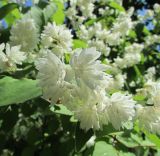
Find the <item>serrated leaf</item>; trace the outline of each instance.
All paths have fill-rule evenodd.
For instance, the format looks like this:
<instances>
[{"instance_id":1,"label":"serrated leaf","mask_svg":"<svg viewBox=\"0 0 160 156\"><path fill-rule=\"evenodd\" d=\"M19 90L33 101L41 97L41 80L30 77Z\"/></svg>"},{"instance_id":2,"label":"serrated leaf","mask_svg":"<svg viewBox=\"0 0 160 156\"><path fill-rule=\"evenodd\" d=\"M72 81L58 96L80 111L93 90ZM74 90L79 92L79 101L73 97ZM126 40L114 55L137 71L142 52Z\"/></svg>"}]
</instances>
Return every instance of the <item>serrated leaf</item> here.
<instances>
[{"instance_id":1,"label":"serrated leaf","mask_svg":"<svg viewBox=\"0 0 160 156\"><path fill-rule=\"evenodd\" d=\"M156 145L150 141L146 138L145 140L141 139L143 138L141 137L137 134L131 133L131 138L137 142L140 146L149 147L147 146L152 147L154 147Z\"/></svg>"},{"instance_id":2,"label":"serrated leaf","mask_svg":"<svg viewBox=\"0 0 160 156\"><path fill-rule=\"evenodd\" d=\"M41 89L42 88L38 87L37 82L36 80L29 79L23 78L25 79L15 79L11 77L5 77L1 79L0 80L0 106L4 106L6 105L22 103L28 100L32 99L41 95L42 93Z\"/></svg>"},{"instance_id":3,"label":"serrated leaf","mask_svg":"<svg viewBox=\"0 0 160 156\"><path fill-rule=\"evenodd\" d=\"M150 134L149 132L145 132L145 134L149 140L153 142L155 145L156 143L156 146L160 148L160 138L154 134Z\"/></svg>"},{"instance_id":4,"label":"serrated leaf","mask_svg":"<svg viewBox=\"0 0 160 156\"><path fill-rule=\"evenodd\" d=\"M135 141L129 137L124 137L123 135L119 135L117 136L116 137L116 138L120 143L129 148L134 148L140 145Z\"/></svg>"},{"instance_id":5,"label":"serrated leaf","mask_svg":"<svg viewBox=\"0 0 160 156\"><path fill-rule=\"evenodd\" d=\"M0 8L0 19L2 19L13 10L17 8L18 8L18 4L14 3L10 3Z\"/></svg>"}]
</instances>

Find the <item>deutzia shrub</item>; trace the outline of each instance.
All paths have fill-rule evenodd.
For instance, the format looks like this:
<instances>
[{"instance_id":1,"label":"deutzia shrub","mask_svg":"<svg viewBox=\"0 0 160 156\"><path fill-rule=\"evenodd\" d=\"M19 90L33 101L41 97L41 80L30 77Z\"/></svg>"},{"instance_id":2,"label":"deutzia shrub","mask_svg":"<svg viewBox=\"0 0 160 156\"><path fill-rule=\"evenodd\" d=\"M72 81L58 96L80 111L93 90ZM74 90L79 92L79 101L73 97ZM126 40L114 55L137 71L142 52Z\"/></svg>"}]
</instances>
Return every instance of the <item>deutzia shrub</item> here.
<instances>
[{"instance_id":1,"label":"deutzia shrub","mask_svg":"<svg viewBox=\"0 0 160 156\"><path fill-rule=\"evenodd\" d=\"M148 1L93 0L4 0L0 2L0 117L0 155L4 156L21 155L52 156L50 155L67 156L89 155L98 156L158 156L160 144L160 76L159 72L160 68L160 4Z\"/></svg>"}]
</instances>

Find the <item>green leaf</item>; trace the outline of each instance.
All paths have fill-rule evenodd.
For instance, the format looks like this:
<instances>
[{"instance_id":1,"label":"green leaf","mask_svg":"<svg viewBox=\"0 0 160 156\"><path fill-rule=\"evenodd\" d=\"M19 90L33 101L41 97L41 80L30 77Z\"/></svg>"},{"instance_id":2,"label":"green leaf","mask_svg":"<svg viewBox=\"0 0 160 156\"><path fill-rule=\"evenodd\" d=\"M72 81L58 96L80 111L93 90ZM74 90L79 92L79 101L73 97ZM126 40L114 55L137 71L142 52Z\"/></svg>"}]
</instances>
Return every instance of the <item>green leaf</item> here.
<instances>
[{"instance_id":1,"label":"green leaf","mask_svg":"<svg viewBox=\"0 0 160 156\"><path fill-rule=\"evenodd\" d=\"M85 26L89 26L93 25L96 21L96 19L92 19L88 20L86 23L85 21Z\"/></svg>"},{"instance_id":2,"label":"green leaf","mask_svg":"<svg viewBox=\"0 0 160 156\"><path fill-rule=\"evenodd\" d=\"M18 8L18 5L15 3L10 3L0 8L0 19L2 19L13 10L16 8Z\"/></svg>"},{"instance_id":3,"label":"green leaf","mask_svg":"<svg viewBox=\"0 0 160 156\"><path fill-rule=\"evenodd\" d=\"M141 139L143 138L141 137L136 133L135 135L135 133L131 133L131 138L137 142L137 144L138 142L140 146L149 147L155 147L155 144L151 142L151 141L146 138L144 139L146 140Z\"/></svg>"},{"instance_id":4,"label":"green leaf","mask_svg":"<svg viewBox=\"0 0 160 156\"><path fill-rule=\"evenodd\" d=\"M151 35L150 31L148 30L146 26L143 27L143 32L146 36Z\"/></svg>"},{"instance_id":5,"label":"green leaf","mask_svg":"<svg viewBox=\"0 0 160 156\"><path fill-rule=\"evenodd\" d=\"M93 155L94 156L118 156L116 149L111 145L106 143L105 141L97 141L94 148Z\"/></svg>"},{"instance_id":6,"label":"green leaf","mask_svg":"<svg viewBox=\"0 0 160 156\"><path fill-rule=\"evenodd\" d=\"M129 37L133 38L134 39L137 37L136 32L134 30L130 30L129 33Z\"/></svg>"},{"instance_id":7,"label":"green leaf","mask_svg":"<svg viewBox=\"0 0 160 156\"><path fill-rule=\"evenodd\" d=\"M149 132L145 132L145 134L149 140L153 142L155 145L156 143L156 146L160 148L160 138L154 134L150 134Z\"/></svg>"},{"instance_id":8,"label":"green leaf","mask_svg":"<svg viewBox=\"0 0 160 156\"><path fill-rule=\"evenodd\" d=\"M120 11L120 12L124 12L126 10L124 8L117 3L113 1L109 3L109 6Z\"/></svg>"},{"instance_id":9,"label":"green leaf","mask_svg":"<svg viewBox=\"0 0 160 156\"><path fill-rule=\"evenodd\" d=\"M101 130L96 131L96 136L99 137L104 137L110 135L116 135L123 132L117 131L115 130L111 124L110 124L103 126L103 129Z\"/></svg>"},{"instance_id":10,"label":"green leaf","mask_svg":"<svg viewBox=\"0 0 160 156\"><path fill-rule=\"evenodd\" d=\"M146 98L142 95L136 95L132 98L137 101L144 101L145 99Z\"/></svg>"},{"instance_id":11,"label":"green leaf","mask_svg":"<svg viewBox=\"0 0 160 156\"><path fill-rule=\"evenodd\" d=\"M0 106L4 106L6 105L22 103L28 100L32 99L41 95L42 93L41 88L37 86L37 82L36 80L26 79L27 78L21 79L16 79L9 77L5 77L1 79L0 80Z\"/></svg>"},{"instance_id":12,"label":"green leaf","mask_svg":"<svg viewBox=\"0 0 160 156\"><path fill-rule=\"evenodd\" d=\"M73 42L73 49L80 48L87 48L87 44L83 41L78 39L74 39Z\"/></svg>"},{"instance_id":13,"label":"green leaf","mask_svg":"<svg viewBox=\"0 0 160 156\"><path fill-rule=\"evenodd\" d=\"M5 21L6 21L9 27L13 25L12 24L16 21L14 20L20 19L21 15L20 11L18 9L14 9L12 12L5 17Z\"/></svg>"},{"instance_id":14,"label":"green leaf","mask_svg":"<svg viewBox=\"0 0 160 156\"><path fill-rule=\"evenodd\" d=\"M67 109L64 105L60 104L59 105L53 104L55 105L51 105L50 109L51 111L59 114L68 115L70 116L74 114L73 113Z\"/></svg>"},{"instance_id":15,"label":"green leaf","mask_svg":"<svg viewBox=\"0 0 160 156\"><path fill-rule=\"evenodd\" d=\"M120 143L129 148L134 148L138 146L139 146L139 144L131 138L129 137L131 136L124 136L123 134L121 135L117 135L116 138Z\"/></svg>"},{"instance_id":16,"label":"green leaf","mask_svg":"<svg viewBox=\"0 0 160 156\"><path fill-rule=\"evenodd\" d=\"M52 20L53 21L57 23L55 24L63 24L65 19L64 9L64 5L61 1L57 0L53 0L57 6L58 8L55 14L53 15Z\"/></svg>"},{"instance_id":17,"label":"green leaf","mask_svg":"<svg viewBox=\"0 0 160 156\"><path fill-rule=\"evenodd\" d=\"M47 7L43 9L43 13L45 22L46 24L53 15L56 11L57 9L55 3L51 2L50 4L46 6Z\"/></svg>"}]
</instances>

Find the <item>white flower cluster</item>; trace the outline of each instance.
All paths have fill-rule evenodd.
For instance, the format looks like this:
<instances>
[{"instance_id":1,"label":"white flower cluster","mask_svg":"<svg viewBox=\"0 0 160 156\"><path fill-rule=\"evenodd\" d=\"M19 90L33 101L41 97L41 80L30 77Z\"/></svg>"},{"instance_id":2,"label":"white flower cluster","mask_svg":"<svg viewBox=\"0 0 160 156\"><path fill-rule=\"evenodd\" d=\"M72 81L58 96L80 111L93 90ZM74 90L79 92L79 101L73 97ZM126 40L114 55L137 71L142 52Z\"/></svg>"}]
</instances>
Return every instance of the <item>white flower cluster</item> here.
<instances>
[{"instance_id":1,"label":"white flower cluster","mask_svg":"<svg viewBox=\"0 0 160 156\"><path fill-rule=\"evenodd\" d=\"M134 8L130 8L127 12L119 7L122 11L110 6L110 4L118 6L123 4L121 0L71 0L66 2L65 11L67 24L57 25L55 21L44 26L43 30L37 28L38 24L29 16L25 16L19 20L12 27L10 33L10 43L0 45L0 71L10 71L18 69L26 59L29 64L30 55L34 55L35 60L35 65L38 72L37 78L43 90L43 97L52 103L61 103L74 113L74 117L80 121L80 127L88 131L91 127L95 130L101 129L110 122L116 130L125 127L126 123L133 123L134 120L138 120L140 128L159 134L160 124L160 82L156 78L156 67L150 67L142 73L142 81L139 75L138 66L141 63L146 69L145 62L154 60L148 51L155 45L160 43L160 37L156 32L152 33L144 27L141 33L146 37L140 38L137 29L149 19L155 26L159 24L160 16L160 4L155 4L153 9L148 9L145 16L138 16L138 20L132 19L134 12ZM137 90L137 95L143 96L145 105L137 105L130 94L137 84L144 85L144 87ZM77 46L73 39L84 42L87 49L76 49L75 46L84 47L80 45ZM129 72L135 70L135 75L130 77ZM24 4L26 2L17 0L13 2ZM34 63L33 57L30 63ZM38 1L31 1L37 4ZM149 53L146 58L146 51ZM156 55L157 59L160 56ZM114 2L113 4L109 2Z\"/></svg>"},{"instance_id":2,"label":"white flower cluster","mask_svg":"<svg viewBox=\"0 0 160 156\"><path fill-rule=\"evenodd\" d=\"M20 50L20 46L13 46L11 47L7 42L6 46L3 42L1 45L0 43L0 71L15 70L16 70L17 66L17 65L21 65L22 63L26 58L26 57L25 53Z\"/></svg>"},{"instance_id":3,"label":"white flower cluster","mask_svg":"<svg viewBox=\"0 0 160 156\"><path fill-rule=\"evenodd\" d=\"M141 51L143 50L144 46L141 44L133 43L132 45L125 47L125 50L123 58L118 57L115 59L114 60L116 65L120 68L124 68L132 66L139 63L141 60Z\"/></svg>"},{"instance_id":4,"label":"white flower cluster","mask_svg":"<svg viewBox=\"0 0 160 156\"><path fill-rule=\"evenodd\" d=\"M71 21L74 26L76 23L79 24L77 23L81 24L85 19L90 18L94 18L94 16L93 12L95 5L94 7L94 2L96 2L96 0L71 0L70 3L70 7L67 9L66 14L67 16ZM79 10L80 12L81 10L82 15L81 17L77 15L78 13L78 9L76 9L78 6ZM78 22L78 23L76 22L77 20Z\"/></svg>"},{"instance_id":5,"label":"white flower cluster","mask_svg":"<svg viewBox=\"0 0 160 156\"><path fill-rule=\"evenodd\" d=\"M115 46L120 44L122 40L122 37L128 35L129 31L130 30L131 30L133 26L133 21L132 23L131 17L133 13L133 9L132 8L125 13L125 12L120 13L116 20L113 24L113 27L109 30L105 28L102 25L102 23L98 22L92 25L93 26L88 26L82 25L80 26L80 30L78 34L79 38L87 42L90 47L94 46L106 56L108 56L111 50L110 46Z\"/></svg>"},{"instance_id":6,"label":"white flower cluster","mask_svg":"<svg viewBox=\"0 0 160 156\"><path fill-rule=\"evenodd\" d=\"M155 81L149 80L145 83L144 88L138 89L137 88L138 95L140 95L147 99L146 103L150 106L143 106L139 107L137 112L138 114L137 119L138 117L140 127L154 133L160 134L159 127L160 129L160 83L159 81Z\"/></svg>"},{"instance_id":7,"label":"white flower cluster","mask_svg":"<svg viewBox=\"0 0 160 156\"><path fill-rule=\"evenodd\" d=\"M116 129L120 129L123 125L125 123L132 120L135 114L134 106L136 102L132 100L131 96L119 93L115 93L110 97L106 94L106 89L112 79L111 77L104 72L106 69L106 65L102 64L101 61L97 60L101 54L94 48L90 48L88 49L77 49L72 56L70 60L70 64L66 65L60 60L57 56L50 52L45 57L41 58L36 61L36 66L39 71L38 76L40 86L43 88L43 92L44 98L49 99L54 103L59 100L70 110L74 113L75 118L79 120L81 124L81 128L88 130L88 129L92 128L96 130L103 128L103 125L107 125L110 121Z\"/></svg>"},{"instance_id":8,"label":"white flower cluster","mask_svg":"<svg viewBox=\"0 0 160 156\"><path fill-rule=\"evenodd\" d=\"M33 19L23 18L21 20L17 21L18 22L14 25L13 26L10 32L11 33L10 40L11 45L13 46L17 45L21 45L21 50L22 50L26 52L32 52L36 47L39 40L38 32L36 26L36 25Z\"/></svg>"},{"instance_id":9,"label":"white flower cluster","mask_svg":"<svg viewBox=\"0 0 160 156\"><path fill-rule=\"evenodd\" d=\"M69 53L71 51L72 43L72 36L70 30L69 30L63 25L57 26L54 22L53 24L49 23L44 27L44 30L41 35L41 42L43 47L49 49L47 48L52 49L52 50L57 56L62 57L64 53Z\"/></svg>"},{"instance_id":10,"label":"white flower cluster","mask_svg":"<svg viewBox=\"0 0 160 156\"><path fill-rule=\"evenodd\" d=\"M160 43L160 36L155 34L153 35L152 35L145 37L145 46L149 46L155 44L156 43Z\"/></svg>"}]
</instances>

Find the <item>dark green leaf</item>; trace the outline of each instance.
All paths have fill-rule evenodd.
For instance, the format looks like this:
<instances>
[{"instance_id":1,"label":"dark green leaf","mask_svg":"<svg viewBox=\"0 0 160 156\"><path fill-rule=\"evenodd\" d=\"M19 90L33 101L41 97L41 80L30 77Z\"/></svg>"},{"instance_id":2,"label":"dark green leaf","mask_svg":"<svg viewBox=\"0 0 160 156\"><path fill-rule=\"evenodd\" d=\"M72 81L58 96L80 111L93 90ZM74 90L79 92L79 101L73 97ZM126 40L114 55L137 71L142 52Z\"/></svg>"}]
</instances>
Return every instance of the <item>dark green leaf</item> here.
<instances>
[{"instance_id":1,"label":"dark green leaf","mask_svg":"<svg viewBox=\"0 0 160 156\"><path fill-rule=\"evenodd\" d=\"M76 148L77 152L79 152L83 150L84 147L85 149L85 145L87 141L91 138L92 135L93 137L93 132L94 131L90 130L86 132L80 128L79 123L76 127L75 142L76 140Z\"/></svg>"},{"instance_id":2,"label":"dark green leaf","mask_svg":"<svg viewBox=\"0 0 160 156\"><path fill-rule=\"evenodd\" d=\"M18 5L15 3L10 3L0 8L0 19L2 19L13 10L16 8L18 8Z\"/></svg>"}]
</instances>

